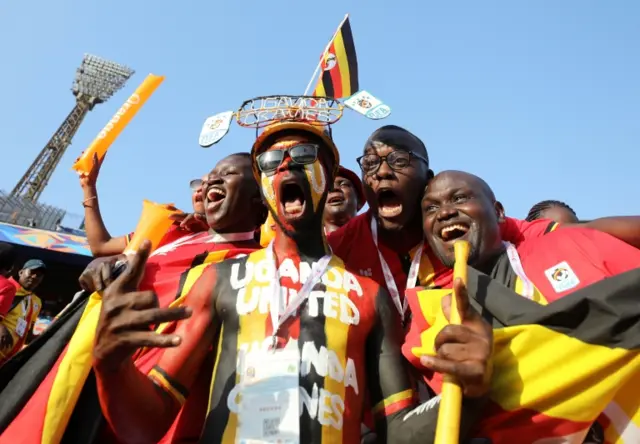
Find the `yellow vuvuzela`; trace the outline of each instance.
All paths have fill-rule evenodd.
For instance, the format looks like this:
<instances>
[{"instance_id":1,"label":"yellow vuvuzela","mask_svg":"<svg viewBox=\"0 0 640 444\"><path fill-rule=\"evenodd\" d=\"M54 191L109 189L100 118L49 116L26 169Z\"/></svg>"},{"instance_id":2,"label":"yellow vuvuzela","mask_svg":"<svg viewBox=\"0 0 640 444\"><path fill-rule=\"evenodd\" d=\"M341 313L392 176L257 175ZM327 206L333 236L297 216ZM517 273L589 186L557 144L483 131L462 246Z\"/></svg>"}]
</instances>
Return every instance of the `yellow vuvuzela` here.
<instances>
[{"instance_id":1,"label":"yellow vuvuzela","mask_svg":"<svg viewBox=\"0 0 640 444\"><path fill-rule=\"evenodd\" d=\"M459 440L460 418L461 414L462 392L461 388L457 381L452 376L444 374L435 439L435 444L458 444ZM466 241L456 241L454 244L454 253L455 259L453 280L460 278L466 287L467 281L467 265L470 248L470 244ZM454 284L454 293L451 298L450 319L449 323L455 325L460 325L462 319L457 304L457 297Z\"/></svg>"}]
</instances>

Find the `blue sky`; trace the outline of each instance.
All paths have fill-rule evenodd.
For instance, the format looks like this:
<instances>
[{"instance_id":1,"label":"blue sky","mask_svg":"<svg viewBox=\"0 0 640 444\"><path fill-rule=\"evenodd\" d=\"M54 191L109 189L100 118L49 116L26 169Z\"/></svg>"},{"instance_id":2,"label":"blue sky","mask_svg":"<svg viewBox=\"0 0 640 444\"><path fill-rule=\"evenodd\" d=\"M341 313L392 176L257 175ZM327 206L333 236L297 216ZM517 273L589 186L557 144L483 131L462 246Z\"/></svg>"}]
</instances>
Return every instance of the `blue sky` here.
<instances>
[{"instance_id":1,"label":"blue sky","mask_svg":"<svg viewBox=\"0 0 640 444\"><path fill-rule=\"evenodd\" d=\"M70 165L149 72L167 76L164 82L111 148L98 181L103 215L113 235L129 232L135 227L144 198L190 208L188 181L207 172L223 155L249 150L254 132L234 125L224 141L206 150L196 144L202 123L211 114L237 108L245 98L274 93L302 94L325 45L345 13L350 13L360 67L360 85L390 104L394 112L384 123L401 125L415 132L426 142L434 169L463 169L486 178L511 216L522 217L533 203L543 199L565 199L583 219L616 214L639 214L640 164L640 24L640 3L632 0L609 2L592 0L447 2L423 1L209 1L168 2L61 0L46 2L4 2L0 9L0 46L3 52L0 73L0 150L3 159L0 187L9 192L75 103L70 88L77 67L86 51L130 66L137 71L126 87L107 103L97 107L87 117L40 200L82 215L80 187ZM353 168L367 136L381 124L349 112L333 129L345 166Z\"/></svg>"}]
</instances>

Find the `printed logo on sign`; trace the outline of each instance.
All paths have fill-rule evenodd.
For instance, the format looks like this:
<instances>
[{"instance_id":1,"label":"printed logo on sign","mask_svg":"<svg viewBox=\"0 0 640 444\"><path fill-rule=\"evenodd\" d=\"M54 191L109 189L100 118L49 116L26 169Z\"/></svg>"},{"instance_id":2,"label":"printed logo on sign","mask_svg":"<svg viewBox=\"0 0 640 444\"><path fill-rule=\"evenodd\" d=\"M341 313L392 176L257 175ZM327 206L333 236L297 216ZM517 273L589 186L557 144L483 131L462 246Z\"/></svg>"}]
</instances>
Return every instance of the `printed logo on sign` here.
<instances>
[{"instance_id":1,"label":"printed logo on sign","mask_svg":"<svg viewBox=\"0 0 640 444\"><path fill-rule=\"evenodd\" d=\"M578 278L566 261L564 261L546 270L545 275L551 284L554 290L558 293L564 292L576 287L581 283Z\"/></svg>"},{"instance_id":2,"label":"printed logo on sign","mask_svg":"<svg viewBox=\"0 0 640 444\"><path fill-rule=\"evenodd\" d=\"M382 104L368 112L365 116L370 119L375 120L383 119L387 117L391 114L391 110L390 107L384 104Z\"/></svg>"}]
</instances>

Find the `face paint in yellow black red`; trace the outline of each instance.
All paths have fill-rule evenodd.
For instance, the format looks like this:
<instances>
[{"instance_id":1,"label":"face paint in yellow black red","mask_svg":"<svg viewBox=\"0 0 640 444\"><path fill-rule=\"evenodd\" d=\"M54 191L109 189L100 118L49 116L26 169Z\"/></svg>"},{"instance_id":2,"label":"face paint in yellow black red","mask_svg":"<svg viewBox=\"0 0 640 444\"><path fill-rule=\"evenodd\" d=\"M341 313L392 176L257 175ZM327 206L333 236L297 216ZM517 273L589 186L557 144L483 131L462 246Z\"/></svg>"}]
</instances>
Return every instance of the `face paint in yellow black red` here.
<instances>
[{"instance_id":1,"label":"face paint in yellow black red","mask_svg":"<svg viewBox=\"0 0 640 444\"><path fill-rule=\"evenodd\" d=\"M328 179L331 175L321 160L322 153L315 162L305 165L299 165L292 161L287 152L280 166L272 173L261 173L261 185L263 194L278 226L289 234L310 229L319 228L322 222L322 215L328 187L327 186ZM299 144L308 142L303 136L288 136L278 140L265 151L289 149ZM320 149L320 153L324 150Z\"/></svg>"}]
</instances>

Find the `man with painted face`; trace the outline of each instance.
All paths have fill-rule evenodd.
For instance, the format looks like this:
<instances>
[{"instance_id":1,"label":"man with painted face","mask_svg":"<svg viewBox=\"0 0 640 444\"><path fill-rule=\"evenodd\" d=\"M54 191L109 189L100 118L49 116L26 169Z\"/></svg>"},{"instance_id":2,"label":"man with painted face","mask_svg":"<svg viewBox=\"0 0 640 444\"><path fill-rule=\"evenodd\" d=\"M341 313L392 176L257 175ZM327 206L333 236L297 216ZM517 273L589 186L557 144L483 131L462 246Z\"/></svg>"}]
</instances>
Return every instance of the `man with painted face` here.
<instances>
[{"instance_id":1,"label":"man with painted face","mask_svg":"<svg viewBox=\"0 0 640 444\"><path fill-rule=\"evenodd\" d=\"M478 177L461 171L445 171L435 176L426 189L422 203L424 235L434 253L446 267L452 268L454 263L453 242L466 239L471 245L469 265L525 298L543 305L562 299L599 282L638 268L640 261L640 250L608 234L578 225L550 232L544 236L522 242L518 247L503 241L499 225L504 219L504 209L487 183ZM513 392L512 399L520 397L519 384L527 390L526 398L530 406L555 405L556 414L549 416L530 408L515 409L513 401L491 406L476 432L478 436L491 438L495 444L519 442L526 443L573 434L585 436L590 424L578 415L563 416L559 406L563 401L563 393L576 393L586 399L596 381L605 380L610 374L624 375L615 365L622 366L625 362L598 364L596 355L578 365L579 358L568 348L563 350L565 366L556 366L554 362L542 361L531 349L528 356L511 357L509 363L518 362L519 377L530 377L504 390L500 381L512 381L498 360L495 365L503 373L494 375L493 393ZM421 343L423 333L431 328L416 295L408 296L413 316L402 354L423 374L433 392L440 393L442 375L423 369L421 358L411 351ZM584 302L577 316L591 338L611 327L597 321L598 313L607 312L616 313L606 300L607 290L594 290L598 302L595 310ZM483 306L483 312L486 317L509 307ZM632 330L633 317L626 308L628 320L619 319L625 330ZM571 331L559 313L556 317L546 316L567 331ZM589 431L593 435L602 434L602 429L596 426ZM581 339L580 333L568 333L576 336L568 345ZM543 374L544 383L539 384L536 374ZM633 402L624 408L633 413ZM637 396L633 395L625 401L637 401ZM540 339L539 346L550 346ZM603 424L612 424L608 418ZM527 371L531 364L535 370ZM485 295L482 300L492 300ZM616 336L618 330L611 328Z\"/></svg>"},{"instance_id":2,"label":"man with painted face","mask_svg":"<svg viewBox=\"0 0 640 444\"><path fill-rule=\"evenodd\" d=\"M350 220L356 216L358 211L364 206L365 201L364 192L360 178L352 171L340 165L333 183L333 187L329 192L324 212L324 223L325 233L328 234L347 224Z\"/></svg>"},{"instance_id":3,"label":"man with painted face","mask_svg":"<svg viewBox=\"0 0 640 444\"><path fill-rule=\"evenodd\" d=\"M387 292L370 279L353 274L324 244L322 210L339 161L337 149L323 128L305 123L285 121L268 126L253 144L254 172L276 223L276 236L266 249L208 267L187 296L184 309L155 309L148 293L137 291L148 249L148 243L135 256L129 268L106 290L93 360L101 405L109 423L122 442L154 442L162 435L189 394L203 360L212 345L216 354L208 413L200 442L231 443L255 439L263 442L348 443L359 442L366 395L374 409L379 442L433 443L438 404L416 407L412 381L407 375L400 347L402 336L399 316L390 306ZM459 378L469 397L463 401L462 437L466 434L480 410L489 377L490 327L475 313L448 340L465 344L453 353L432 362L435 369L449 371ZM139 345L167 348L157 366L147 375L135 368L130 357ZM109 321L114 301L131 301L132 332L128 333ZM161 335L139 330L154 322L154 318L183 319L173 334Z\"/></svg>"},{"instance_id":4,"label":"man with painted face","mask_svg":"<svg viewBox=\"0 0 640 444\"><path fill-rule=\"evenodd\" d=\"M188 234L155 250L146 263L139 289L150 293L152 304L161 307L179 307L183 304L185 296L207 264L230 258L246 255L260 248L254 237L254 231L265 220L266 212L258 186L253 176L250 154L246 153L237 153L228 156L219 161L203 183L203 207L209 227L209 231ZM211 378L211 367L208 361L203 367L209 366L209 373L201 375L195 385L195 392L204 394L201 398L191 397L180 416L161 442L181 442L199 434L202 428L208 400L206 396ZM48 392L42 396L32 396L23 409L32 414L18 416L0 436L0 442L40 442L41 428L27 426L33 422L33 414L45 414L48 396ZM122 299L118 300L104 300L103 308L111 313L107 326L103 323L98 326L97 334L101 348L114 346L102 332L109 326L119 325L129 332L121 338L134 341L141 332L136 326L135 311L131 306L136 307L139 301ZM112 268L116 258L89 267L81 276L81 284L88 291L102 290L112 282ZM82 433L89 428L83 425L82 416L76 416L77 410L91 411L92 405L78 404L65 435L68 442L92 442ZM156 348L138 350L135 357L135 365L146 373L157 363L161 350ZM163 333L172 332L176 323L162 316L153 318L153 328ZM43 388L54 382L56 374L53 370L47 374ZM106 434L99 442L111 442Z\"/></svg>"}]
</instances>

